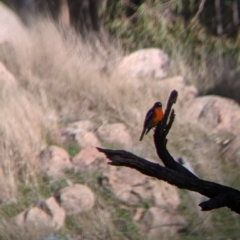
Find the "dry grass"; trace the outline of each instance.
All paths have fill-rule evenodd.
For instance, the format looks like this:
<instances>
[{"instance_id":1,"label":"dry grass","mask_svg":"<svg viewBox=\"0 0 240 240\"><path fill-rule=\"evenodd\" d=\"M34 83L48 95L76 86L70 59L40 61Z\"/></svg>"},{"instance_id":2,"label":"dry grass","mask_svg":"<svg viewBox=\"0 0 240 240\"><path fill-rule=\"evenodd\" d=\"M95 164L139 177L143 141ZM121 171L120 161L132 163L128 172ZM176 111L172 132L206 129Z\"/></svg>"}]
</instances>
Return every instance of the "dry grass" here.
<instances>
[{"instance_id":1,"label":"dry grass","mask_svg":"<svg viewBox=\"0 0 240 240\"><path fill-rule=\"evenodd\" d=\"M21 36L13 42L13 50L6 52L2 57L4 62L7 63L7 68L14 73L19 85L13 89L9 89L1 91L0 102L1 106L0 113L1 118L0 125L0 131L2 136L1 153L2 164L6 173L14 182L14 178L20 173L27 182L30 176L34 176L37 167L36 160L37 155L48 139L45 138L59 124L78 119L86 119L96 117L109 121L109 116L112 118L118 118L118 114L120 94L115 88L122 88L121 84L114 78L103 76L102 69L114 55L107 56L107 50L104 55L95 49L95 53L92 47L76 36L70 31L68 36L64 38L53 23L45 20L36 24L36 28L29 31L21 40Z\"/></svg>"},{"instance_id":2,"label":"dry grass","mask_svg":"<svg viewBox=\"0 0 240 240\"><path fill-rule=\"evenodd\" d=\"M35 29L26 30L26 35L16 38L0 51L0 59L15 76L18 83L15 87L3 87L0 93L0 132L1 136L0 149L0 160L4 171L3 175L4 181L9 183L10 187L9 200L17 199L25 193L19 192L19 182L31 188L36 198L41 197L37 191L39 183L38 174L38 153L51 141L58 141L58 139L53 139L52 133L60 129L62 125L72 121L84 119L91 119L100 125L106 122L125 122L132 132L137 133L137 141L139 130L142 126L142 117L138 109L147 109L150 103L155 101L150 88L145 95L146 99L142 99L142 93L137 91L124 80L117 75L114 70L116 63L122 58L122 50L114 43L108 43L104 45L92 36L84 40L71 31L63 33L51 22L47 20L41 20L35 24Z\"/></svg>"},{"instance_id":3,"label":"dry grass","mask_svg":"<svg viewBox=\"0 0 240 240\"><path fill-rule=\"evenodd\" d=\"M113 122L120 121L125 122L132 131L138 133L142 126L142 122L144 111L150 107L158 98L153 86L137 91L124 79L119 77L115 72L116 63L122 58L122 52L118 45L108 41L103 44L91 35L88 40L83 40L71 31L61 34L58 30L55 25L48 21L43 20L35 25L35 29L29 32L27 37L28 41L21 41L21 38L14 43L15 53L11 56L5 56L5 62L7 62L10 69L19 80L21 88L25 89L35 100L40 106L44 112L48 112L59 124L78 119L93 119L101 122ZM143 109L141 113L138 109Z\"/></svg>"},{"instance_id":4,"label":"dry grass","mask_svg":"<svg viewBox=\"0 0 240 240\"><path fill-rule=\"evenodd\" d=\"M41 20L34 25L35 28L27 32L26 36L20 37L13 42L14 49L11 53L5 52L3 59L7 66L14 74L20 84L14 91L7 91L1 98L3 106L0 111L4 111L1 115L3 119L0 124L3 134L3 139L8 142L3 145L5 149L16 149L13 158L7 157L2 159L10 159L6 165L12 174L7 174L14 176L24 169L24 179L29 180L29 176L34 176L36 169L36 156L49 139L49 133L61 125L71 121L82 119L91 119L99 124L107 122L125 122L137 143L145 112L153 102L159 99L157 88L157 83L152 82L150 86L146 81L146 88L137 90L124 79L120 78L115 71L115 65L122 56L122 51L115 43L109 42L102 43L92 36L84 40L71 31L63 33L51 22L47 20ZM9 150L2 150L2 156L11 156L12 153L5 153ZM144 146L139 144L133 149L138 152Z\"/></svg>"},{"instance_id":5,"label":"dry grass","mask_svg":"<svg viewBox=\"0 0 240 240\"><path fill-rule=\"evenodd\" d=\"M15 76L19 84L13 89L3 88L0 94L0 132L1 136L0 147L0 160L4 170L4 175L11 187L10 195L17 196L17 186L19 180L25 184L38 185L37 175L38 169L37 157L40 151L52 138L52 132L69 122L84 119L91 119L100 125L106 122L124 122L128 127L137 143L145 112L153 102L159 99L158 93L155 88L157 85L146 83L147 88L137 90L128 84L126 80L119 77L115 71L116 64L123 55L122 51L116 43L107 42L103 44L92 36L84 40L71 31L61 33L51 21L41 20L34 25L35 29L28 30L25 36L20 36L12 42L13 48L7 49L0 57L7 67ZM174 129L174 144L180 141L185 141L185 137L177 136L178 130ZM181 142L179 148L175 147L176 152L192 151L185 147ZM132 150L136 152L143 150L144 146L139 144ZM146 145L145 155L153 149L152 144ZM149 143L149 137L145 141Z\"/></svg>"},{"instance_id":6,"label":"dry grass","mask_svg":"<svg viewBox=\"0 0 240 240\"><path fill-rule=\"evenodd\" d=\"M101 118L106 117L108 121L110 118L119 118L119 113L122 112L123 106L127 106L137 93L121 80L121 82L118 76L113 76L114 68L114 63L118 61L121 57L121 51L117 49L113 44L108 43L108 49L104 49L100 42L96 39L94 46L82 40L71 31L65 34L67 37L63 37L55 26L50 22L45 21L37 24L36 29L29 34L29 42L21 43L16 47L19 69L17 76L20 76L20 84L26 89L31 92L41 105L46 105L55 111L61 120L82 119L88 118L95 114ZM111 75L103 74L106 67Z\"/></svg>"}]
</instances>

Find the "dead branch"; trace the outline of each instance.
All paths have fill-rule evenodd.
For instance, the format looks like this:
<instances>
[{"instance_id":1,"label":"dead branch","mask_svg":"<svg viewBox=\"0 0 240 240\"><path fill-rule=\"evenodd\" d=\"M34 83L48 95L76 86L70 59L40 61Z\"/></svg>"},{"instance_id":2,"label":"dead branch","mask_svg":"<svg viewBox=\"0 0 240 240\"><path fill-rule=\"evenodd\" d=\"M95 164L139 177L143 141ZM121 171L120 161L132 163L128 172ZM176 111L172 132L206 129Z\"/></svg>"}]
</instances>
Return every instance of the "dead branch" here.
<instances>
[{"instance_id":1,"label":"dead branch","mask_svg":"<svg viewBox=\"0 0 240 240\"><path fill-rule=\"evenodd\" d=\"M199 205L202 211L207 211L223 207L227 207L239 214L240 214L240 191L214 182L206 181L197 177L191 172L176 161L167 150L167 135L174 121L175 115L174 109L172 109L173 104L177 101L177 91L174 90L170 95L164 117L163 121L159 123L154 132L153 137L158 156L163 162L164 166L154 163L148 161L129 152L122 150L115 150L96 148L101 152L103 152L110 161L109 164L116 166L123 166L133 168L146 175L168 182L169 184L177 186L179 188L197 192L209 198L209 200L201 203Z\"/></svg>"}]
</instances>

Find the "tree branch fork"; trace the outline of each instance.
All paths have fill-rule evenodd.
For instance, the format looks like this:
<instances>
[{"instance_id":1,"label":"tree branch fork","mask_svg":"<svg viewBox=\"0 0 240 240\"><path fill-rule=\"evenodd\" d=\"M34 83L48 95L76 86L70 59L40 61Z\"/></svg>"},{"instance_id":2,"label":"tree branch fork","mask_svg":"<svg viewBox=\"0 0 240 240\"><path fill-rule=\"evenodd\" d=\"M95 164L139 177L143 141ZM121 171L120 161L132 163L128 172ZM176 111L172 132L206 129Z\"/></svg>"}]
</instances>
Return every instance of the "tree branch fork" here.
<instances>
[{"instance_id":1,"label":"tree branch fork","mask_svg":"<svg viewBox=\"0 0 240 240\"><path fill-rule=\"evenodd\" d=\"M100 152L104 153L109 160L110 165L127 167L135 169L139 171L143 174L149 176L162 180L181 189L185 189L199 193L209 198L210 199L199 204L202 211L208 211L223 207L227 207L240 215L240 192L236 189L213 182L207 181L199 178L175 160L167 150L167 137L175 118L175 112L172 106L176 103L178 94L176 90L173 90L170 94L165 112L163 121L159 123L155 129L153 137L156 150L159 157L163 161L164 166L149 161L124 150L116 150L97 148Z\"/></svg>"}]
</instances>

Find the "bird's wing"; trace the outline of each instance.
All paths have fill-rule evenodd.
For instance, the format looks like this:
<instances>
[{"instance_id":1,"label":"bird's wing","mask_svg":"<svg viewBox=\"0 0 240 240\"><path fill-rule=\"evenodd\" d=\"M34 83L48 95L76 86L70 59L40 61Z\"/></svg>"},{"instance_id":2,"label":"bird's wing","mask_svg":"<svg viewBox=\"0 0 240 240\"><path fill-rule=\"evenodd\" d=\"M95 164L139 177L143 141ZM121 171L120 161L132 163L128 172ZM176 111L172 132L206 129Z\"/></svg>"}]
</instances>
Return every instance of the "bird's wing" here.
<instances>
[{"instance_id":1,"label":"bird's wing","mask_svg":"<svg viewBox=\"0 0 240 240\"><path fill-rule=\"evenodd\" d=\"M154 113L154 109L152 107L147 113L145 117L144 126L146 128L150 126L148 126L150 122L150 121L152 118Z\"/></svg>"}]
</instances>

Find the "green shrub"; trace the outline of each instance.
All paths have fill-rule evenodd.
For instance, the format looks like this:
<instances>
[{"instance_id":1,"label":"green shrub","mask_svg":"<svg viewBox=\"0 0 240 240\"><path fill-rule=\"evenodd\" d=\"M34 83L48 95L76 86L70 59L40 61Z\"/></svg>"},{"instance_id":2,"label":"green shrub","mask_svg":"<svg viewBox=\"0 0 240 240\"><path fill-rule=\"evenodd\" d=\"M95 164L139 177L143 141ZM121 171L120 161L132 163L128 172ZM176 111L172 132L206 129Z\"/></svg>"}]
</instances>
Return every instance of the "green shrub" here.
<instances>
[{"instance_id":1,"label":"green shrub","mask_svg":"<svg viewBox=\"0 0 240 240\"><path fill-rule=\"evenodd\" d=\"M184 75L189 83L195 84L199 90L201 94L217 94L233 98L240 102L240 97L236 90L240 84L238 81L240 74L239 67L240 55L239 34L231 35L227 34L220 36L216 36L216 31L210 29L216 29L216 25L210 26L209 19L212 18L216 22L216 18L211 11L213 7L212 4L204 6L204 10L200 16L196 18L198 7L201 1L159 1L155 0L151 1L144 1L140 4L136 5L132 14L128 16L129 6L123 1L119 0L111 3L109 7L104 20L107 28L114 37L120 40L127 51L132 51L141 48L157 47L162 49L167 52L172 60L173 64L174 73ZM223 28L225 19L229 19L232 15L228 12L224 12L223 19ZM226 4L222 0L221 4Z\"/></svg>"}]
</instances>

